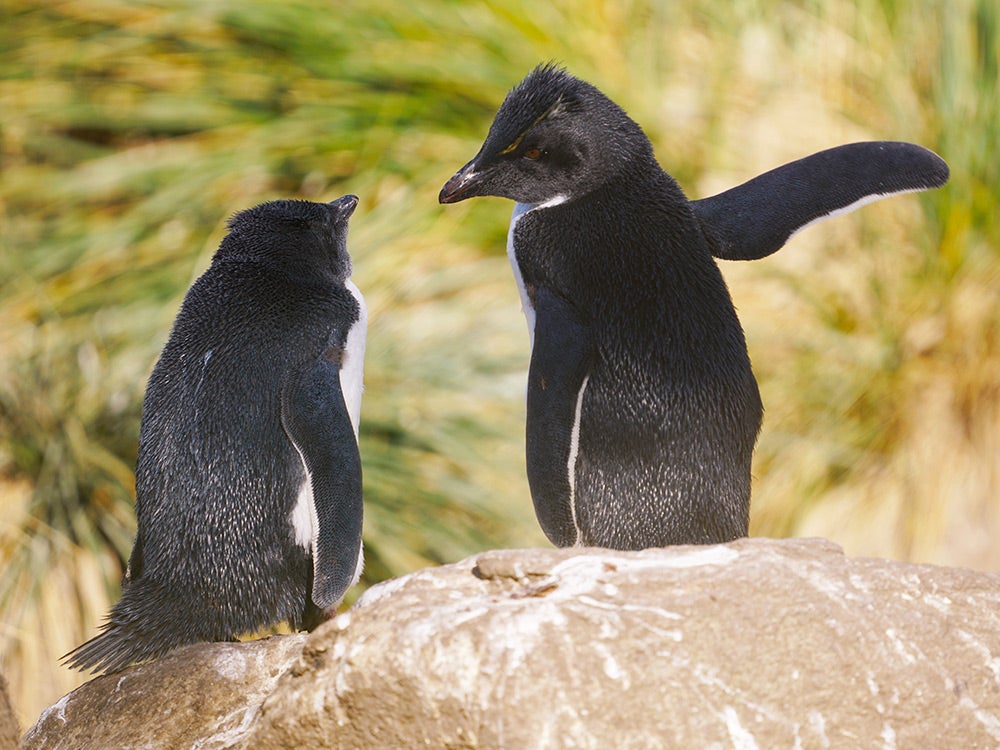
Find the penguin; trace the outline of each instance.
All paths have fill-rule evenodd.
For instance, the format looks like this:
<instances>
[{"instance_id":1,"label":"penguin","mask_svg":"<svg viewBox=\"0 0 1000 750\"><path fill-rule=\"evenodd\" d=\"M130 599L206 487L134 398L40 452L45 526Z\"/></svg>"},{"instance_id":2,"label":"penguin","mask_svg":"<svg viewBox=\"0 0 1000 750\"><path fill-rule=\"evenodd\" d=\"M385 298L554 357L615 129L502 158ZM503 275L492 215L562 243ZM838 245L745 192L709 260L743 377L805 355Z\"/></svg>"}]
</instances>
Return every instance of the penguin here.
<instances>
[{"instance_id":1,"label":"penguin","mask_svg":"<svg viewBox=\"0 0 1000 750\"><path fill-rule=\"evenodd\" d=\"M345 245L349 221L358 198L350 194L326 204L291 199L272 201L235 214L208 270L190 287L145 390L136 471L137 533L119 598L98 635L63 657L70 667L111 673L193 642L230 640L285 622L295 629L311 629L334 613L345 593L359 578L362 566L362 473L358 439L367 315L364 299L351 278L352 264Z\"/></svg>"},{"instance_id":2,"label":"penguin","mask_svg":"<svg viewBox=\"0 0 1000 750\"><path fill-rule=\"evenodd\" d=\"M834 148L778 168L719 195L691 202L658 163L643 129L596 87L549 63L530 72L503 100L478 154L445 183L438 198L444 205L482 195L515 200L506 246L528 324L531 353L527 383L526 470L536 515L547 537L557 546L585 545L627 550L670 545L722 543L748 535L752 455L762 421L762 405L742 329L716 259L760 259L778 250L792 234L813 223L886 196L941 186L948 178L948 166L934 153L913 144L886 142L860 143Z\"/></svg>"}]
</instances>

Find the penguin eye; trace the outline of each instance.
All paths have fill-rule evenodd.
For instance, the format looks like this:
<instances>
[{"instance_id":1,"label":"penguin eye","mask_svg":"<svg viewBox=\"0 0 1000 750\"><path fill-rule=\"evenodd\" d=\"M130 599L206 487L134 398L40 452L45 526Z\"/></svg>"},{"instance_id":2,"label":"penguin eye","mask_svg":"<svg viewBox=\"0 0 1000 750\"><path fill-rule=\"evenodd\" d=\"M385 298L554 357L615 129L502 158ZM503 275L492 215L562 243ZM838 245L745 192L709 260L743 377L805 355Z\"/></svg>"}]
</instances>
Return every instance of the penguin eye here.
<instances>
[{"instance_id":1,"label":"penguin eye","mask_svg":"<svg viewBox=\"0 0 1000 750\"><path fill-rule=\"evenodd\" d=\"M537 147L529 147L524 151L523 156L528 159L536 160L542 155L542 151Z\"/></svg>"}]
</instances>

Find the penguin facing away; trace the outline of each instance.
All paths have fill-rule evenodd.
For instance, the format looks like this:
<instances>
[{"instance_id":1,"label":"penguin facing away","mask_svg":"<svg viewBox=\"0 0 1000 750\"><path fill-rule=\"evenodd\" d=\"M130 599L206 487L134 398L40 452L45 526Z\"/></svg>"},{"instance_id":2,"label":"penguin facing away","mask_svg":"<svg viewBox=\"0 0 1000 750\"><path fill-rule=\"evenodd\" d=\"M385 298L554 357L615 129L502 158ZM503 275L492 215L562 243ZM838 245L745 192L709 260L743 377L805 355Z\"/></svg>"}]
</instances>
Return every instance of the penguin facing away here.
<instances>
[{"instance_id":1,"label":"penguin facing away","mask_svg":"<svg viewBox=\"0 0 1000 750\"><path fill-rule=\"evenodd\" d=\"M495 117L480 151L442 187L440 203L494 195L515 200L508 237L508 253L528 324L531 349L527 391L526 466L535 512L547 537L558 546L587 545L631 550L672 544L725 542L748 534L751 457L762 419L762 408L743 333L722 275L713 258L756 260L777 251L792 234L810 224L886 196L942 186L948 179L948 166L934 153L910 143L876 142L845 145L790 163L713 197L689 202L676 182L659 165L643 130L597 88L552 65L541 65L510 91Z\"/></svg>"},{"instance_id":2,"label":"penguin facing away","mask_svg":"<svg viewBox=\"0 0 1000 750\"><path fill-rule=\"evenodd\" d=\"M312 628L332 613L349 587L359 579L362 563L362 482L358 438L367 314L363 298L352 280L345 235L358 198L348 195L327 204L287 199L265 203L235 215L208 270L191 286L146 388L136 474L137 533L120 599L112 609L101 633L64 657L70 667L113 672L192 642L228 640L286 621L295 629Z\"/></svg>"}]
</instances>

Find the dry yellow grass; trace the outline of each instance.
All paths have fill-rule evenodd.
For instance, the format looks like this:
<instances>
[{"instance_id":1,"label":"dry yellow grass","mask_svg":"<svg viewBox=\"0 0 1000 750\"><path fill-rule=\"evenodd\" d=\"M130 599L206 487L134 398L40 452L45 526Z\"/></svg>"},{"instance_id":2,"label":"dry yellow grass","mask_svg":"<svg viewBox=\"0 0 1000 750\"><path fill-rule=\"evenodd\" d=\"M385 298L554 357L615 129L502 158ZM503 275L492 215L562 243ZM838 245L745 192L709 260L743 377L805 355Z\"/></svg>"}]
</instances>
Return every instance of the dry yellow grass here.
<instances>
[{"instance_id":1,"label":"dry yellow grass","mask_svg":"<svg viewBox=\"0 0 1000 750\"><path fill-rule=\"evenodd\" d=\"M0 325L0 660L24 725L84 677L57 666L57 658L92 633L115 596L131 533L131 474L142 386L187 285L207 263L229 213L269 197L361 195L350 244L372 315L362 436L366 475L368 582L489 547L542 544L523 477L523 381L528 351L517 295L502 253L509 206L490 200L440 210L435 195L445 179L475 152L502 93L538 61L556 59L602 88L648 130L662 163L694 198L716 192L783 162L841 142L873 138L913 140L940 151L953 167L952 183L934 195L896 198L808 230L771 259L751 264L724 264L762 389L767 413L754 467L753 534L828 536L851 552L1000 570L1000 300L1000 234L995 225L1000 168L995 0L791 3L774 0L495 2L476 4L361 2L253 2L137 4L120 0L28 3L15 0L1 19Z\"/></svg>"}]
</instances>

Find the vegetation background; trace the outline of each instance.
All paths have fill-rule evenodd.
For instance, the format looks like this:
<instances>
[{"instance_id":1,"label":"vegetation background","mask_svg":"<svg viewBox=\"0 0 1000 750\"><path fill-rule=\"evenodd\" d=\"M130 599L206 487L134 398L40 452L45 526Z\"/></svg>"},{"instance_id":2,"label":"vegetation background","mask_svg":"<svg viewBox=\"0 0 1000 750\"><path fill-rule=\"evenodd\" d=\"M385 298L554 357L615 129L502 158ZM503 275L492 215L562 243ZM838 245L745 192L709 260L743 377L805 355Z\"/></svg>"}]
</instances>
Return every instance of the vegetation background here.
<instances>
[{"instance_id":1,"label":"vegetation background","mask_svg":"<svg viewBox=\"0 0 1000 750\"><path fill-rule=\"evenodd\" d=\"M745 327L767 410L754 468L753 534L827 536L853 553L1000 570L1000 299L998 15L996 0L597 0L391 1L387 0L5 0L0 18L0 667L10 680L23 725L85 677L58 666L59 656L91 635L116 597L133 534L133 472L143 387L188 285L205 269L232 213L269 198L361 196L348 243L371 311L362 438L366 488L366 584L494 547L546 545L533 516L523 470L523 393L528 354L527 337L503 249L511 204L494 198L440 208L435 198L442 183L476 152L504 93L539 61L558 60L617 100L648 131L661 162L694 198L711 194L784 162L833 145L863 139L908 139L935 149L951 164L953 179L942 191L887 200L803 233L772 259L722 265Z\"/></svg>"}]
</instances>

